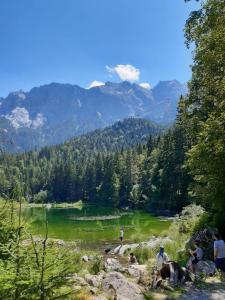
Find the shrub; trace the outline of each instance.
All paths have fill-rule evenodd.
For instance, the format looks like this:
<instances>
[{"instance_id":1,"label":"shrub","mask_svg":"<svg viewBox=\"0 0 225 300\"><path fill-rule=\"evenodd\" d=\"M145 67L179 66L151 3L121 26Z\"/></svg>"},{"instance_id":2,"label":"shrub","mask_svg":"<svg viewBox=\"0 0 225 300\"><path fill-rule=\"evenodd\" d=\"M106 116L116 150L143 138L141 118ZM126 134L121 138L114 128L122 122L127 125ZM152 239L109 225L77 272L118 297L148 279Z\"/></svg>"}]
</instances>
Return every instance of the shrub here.
<instances>
[{"instance_id":1,"label":"shrub","mask_svg":"<svg viewBox=\"0 0 225 300\"><path fill-rule=\"evenodd\" d=\"M48 192L45 190L40 190L38 193L33 196L33 201L36 203L45 203L47 200L48 196Z\"/></svg>"}]
</instances>

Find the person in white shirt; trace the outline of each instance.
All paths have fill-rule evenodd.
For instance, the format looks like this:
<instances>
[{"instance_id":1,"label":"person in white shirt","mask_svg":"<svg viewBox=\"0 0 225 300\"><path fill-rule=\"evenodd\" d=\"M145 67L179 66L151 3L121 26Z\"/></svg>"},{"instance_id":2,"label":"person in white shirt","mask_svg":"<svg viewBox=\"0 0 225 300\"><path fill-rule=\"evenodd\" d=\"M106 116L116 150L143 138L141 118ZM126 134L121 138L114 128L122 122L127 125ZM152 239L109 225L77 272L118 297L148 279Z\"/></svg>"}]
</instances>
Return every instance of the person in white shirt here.
<instances>
[{"instance_id":1,"label":"person in white shirt","mask_svg":"<svg viewBox=\"0 0 225 300\"><path fill-rule=\"evenodd\" d=\"M160 271L162 269L163 263L168 262L169 260L169 258L167 254L164 250L164 246L162 245L161 244L159 251L159 253L157 253L156 258L156 265L157 271Z\"/></svg>"},{"instance_id":2,"label":"person in white shirt","mask_svg":"<svg viewBox=\"0 0 225 300\"><path fill-rule=\"evenodd\" d=\"M123 244L124 234L124 230L122 226L120 229L120 237L121 247Z\"/></svg>"},{"instance_id":3,"label":"person in white shirt","mask_svg":"<svg viewBox=\"0 0 225 300\"><path fill-rule=\"evenodd\" d=\"M225 242L223 241L218 233L215 233L213 239L214 237L214 263L215 261L216 268L222 272L223 276L225 276Z\"/></svg>"}]
</instances>

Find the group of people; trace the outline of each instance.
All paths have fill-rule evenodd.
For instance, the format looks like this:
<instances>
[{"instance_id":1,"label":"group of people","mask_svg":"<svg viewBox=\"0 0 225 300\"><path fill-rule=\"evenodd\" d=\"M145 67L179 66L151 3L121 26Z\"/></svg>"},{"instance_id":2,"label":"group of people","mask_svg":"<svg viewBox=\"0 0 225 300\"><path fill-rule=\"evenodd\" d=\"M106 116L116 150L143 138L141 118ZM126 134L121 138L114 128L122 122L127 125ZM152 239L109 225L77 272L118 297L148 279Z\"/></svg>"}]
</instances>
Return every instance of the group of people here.
<instances>
[{"instance_id":1,"label":"group of people","mask_svg":"<svg viewBox=\"0 0 225 300\"><path fill-rule=\"evenodd\" d=\"M225 243L222 239L219 233L215 233L213 236L214 244L213 246L214 250L214 262L217 269L221 271L221 272L225 277ZM198 263L203 260L204 253L200 245L199 241L195 241L194 246L194 250L190 249L189 251L190 255L190 259L188 260L187 267L190 272L195 273L197 268ZM156 260L157 270L161 270L163 263L169 262L169 258L165 251L163 246L161 246L159 252L156 257Z\"/></svg>"},{"instance_id":2,"label":"group of people","mask_svg":"<svg viewBox=\"0 0 225 300\"><path fill-rule=\"evenodd\" d=\"M216 268L221 271L221 272L225 277L225 243L222 239L219 233L215 233L213 236L214 244L213 243L214 253L214 260ZM200 245L199 241L195 241L194 246L194 250L190 249L189 251L190 255L190 259L188 261L187 265L187 269L193 273L195 273L197 269L198 263L203 260L204 253ZM159 251L156 256L156 265L157 271L160 271L165 263L169 262L169 257L165 251L163 245L161 245ZM137 260L134 254L135 253L130 253L129 258L129 263L132 264L136 264ZM121 226L120 231L120 237L121 247L123 244L124 234L124 230Z\"/></svg>"}]
</instances>

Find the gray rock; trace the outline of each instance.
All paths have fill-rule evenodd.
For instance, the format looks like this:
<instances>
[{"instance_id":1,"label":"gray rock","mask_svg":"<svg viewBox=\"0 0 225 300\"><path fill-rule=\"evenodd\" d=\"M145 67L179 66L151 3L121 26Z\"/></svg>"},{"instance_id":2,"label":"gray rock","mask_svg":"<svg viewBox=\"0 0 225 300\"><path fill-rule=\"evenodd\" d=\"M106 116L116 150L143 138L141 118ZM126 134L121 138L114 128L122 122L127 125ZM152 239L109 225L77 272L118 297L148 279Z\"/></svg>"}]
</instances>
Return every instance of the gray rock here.
<instances>
[{"instance_id":1,"label":"gray rock","mask_svg":"<svg viewBox=\"0 0 225 300\"><path fill-rule=\"evenodd\" d=\"M199 273L204 273L208 275L215 274L216 270L216 266L215 266L214 262L210 261L199 261L196 266L196 271L197 275Z\"/></svg>"},{"instance_id":2,"label":"gray rock","mask_svg":"<svg viewBox=\"0 0 225 300\"><path fill-rule=\"evenodd\" d=\"M103 270L101 270L97 275L101 281L103 278L105 278L106 274L107 273Z\"/></svg>"},{"instance_id":3,"label":"gray rock","mask_svg":"<svg viewBox=\"0 0 225 300\"><path fill-rule=\"evenodd\" d=\"M99 289L95 287L91 287L89 290L91 294L96 295L99 293Z\"/></svg>"},{"instance_id":4,"label":"gray rock","mask_svg":"<svg viewBox=\"0 0 225 300\"><path fill-rule=\"evenodd\" d=\"M141 244L134 243L136 244L126 244L122 246L119 246L114 249L114 253L120 255L125 255L123 254L127 251L130 251L138 247Z\"/></svg>"},{"instance_id":5,"label":"gray rock","mask_svg":"<svg viewBox=\"0 0 225 300\"><path fill-rule=\"evenodd\" d=\"M93 287L98 288L101 286L101 281L100 277L99 277L96 275L86 274L85 277L85 281L86 279L87 283Z\"/></svg>"},{"instance_id":6,"label":"gray rock","mask_svg":"<svg viewBox=\"0 0 225 300\"><path fill-rule=\"evenodd\" d=\"M125 272L126 269L122 266L118 260L114 258L108 258L105 263L104 265L106 272L114 271Z\"/></svg>"},{"instance_id":7,"label":"gray rock","mask_svg":"<svg viewBox=\"0 0 225 300\"><path fill-rule=\"evenodd\" d=\"M87 255L83 255L85 256L82 256L82 260L85 262L88 262L89 261L89 257Z\"/></svg>"},{"instance_id":8,"label":"gray rock","mask_svg":"<svg viewBox=\"0 0 225 300\"><path fill-rule=\"evenodd\" d=\"M149 277L149 273L146 265L141 265L135 264L130 266L129 266L128 270L128 274L136 279L137 282L143 281L147 283L150 279Z\"/></svg>"},{"instance_id":9,"label":"gray rock","mask_svg":"<svg viewBox=\"0 0 225 300\"><path fill-rule=\"evenodd\" d=\"M118 272L111 272L106 275L106 277L102 282L102 287L105 292L109 295L112 296L112 292L116 295L118 300L144 300L144 297L140 288L137 284L131 281L122 274Z\"/></svg>"},{"instance_id":10,"label":"gray rock","mask_svg":"<svg viewBox=\"0 0 225 300\"><path fill-rule=\"evenodd\" d=\"M172 242L168 237L164 238L159 238L153 237L148 241L142 242L140 243L126 244L122 246L117 246L114 250L113 252L116 254L120 255L124 255L126 251L131 251L139 247L144 247L155 248L161 244Z\"/></svg>"}]
</instances>

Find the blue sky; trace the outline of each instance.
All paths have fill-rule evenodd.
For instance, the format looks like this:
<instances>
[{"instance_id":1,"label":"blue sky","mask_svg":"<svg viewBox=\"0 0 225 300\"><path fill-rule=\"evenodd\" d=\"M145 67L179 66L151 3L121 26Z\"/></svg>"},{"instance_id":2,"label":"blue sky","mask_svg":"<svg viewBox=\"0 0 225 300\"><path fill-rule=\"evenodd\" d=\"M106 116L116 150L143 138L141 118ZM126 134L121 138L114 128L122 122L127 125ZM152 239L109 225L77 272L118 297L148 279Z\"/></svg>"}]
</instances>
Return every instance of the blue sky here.
<instances>
[{"instance_id":1,"label":"blue sky","mask_svg":"<svg viewBox=\"0 0 225 300\"><path fill-rule=\"evenodd\" d=\"M159 80L177 79L183 83L190 78L190 70L189 66L192 62L190 50L186 49L184 44L183 29L186 20L191 10L196 9L197 5L195 0L185 4L183 0L18 0L1 0L0 5L0 96L5 96L11 91L22 89L26 91L33 87L52 82L57 82L77 84L86 87L93 81L118 81L122 78L126 78L126 71L131 81L147 82L154 86Z\"/></svg>"}]
</instances>

